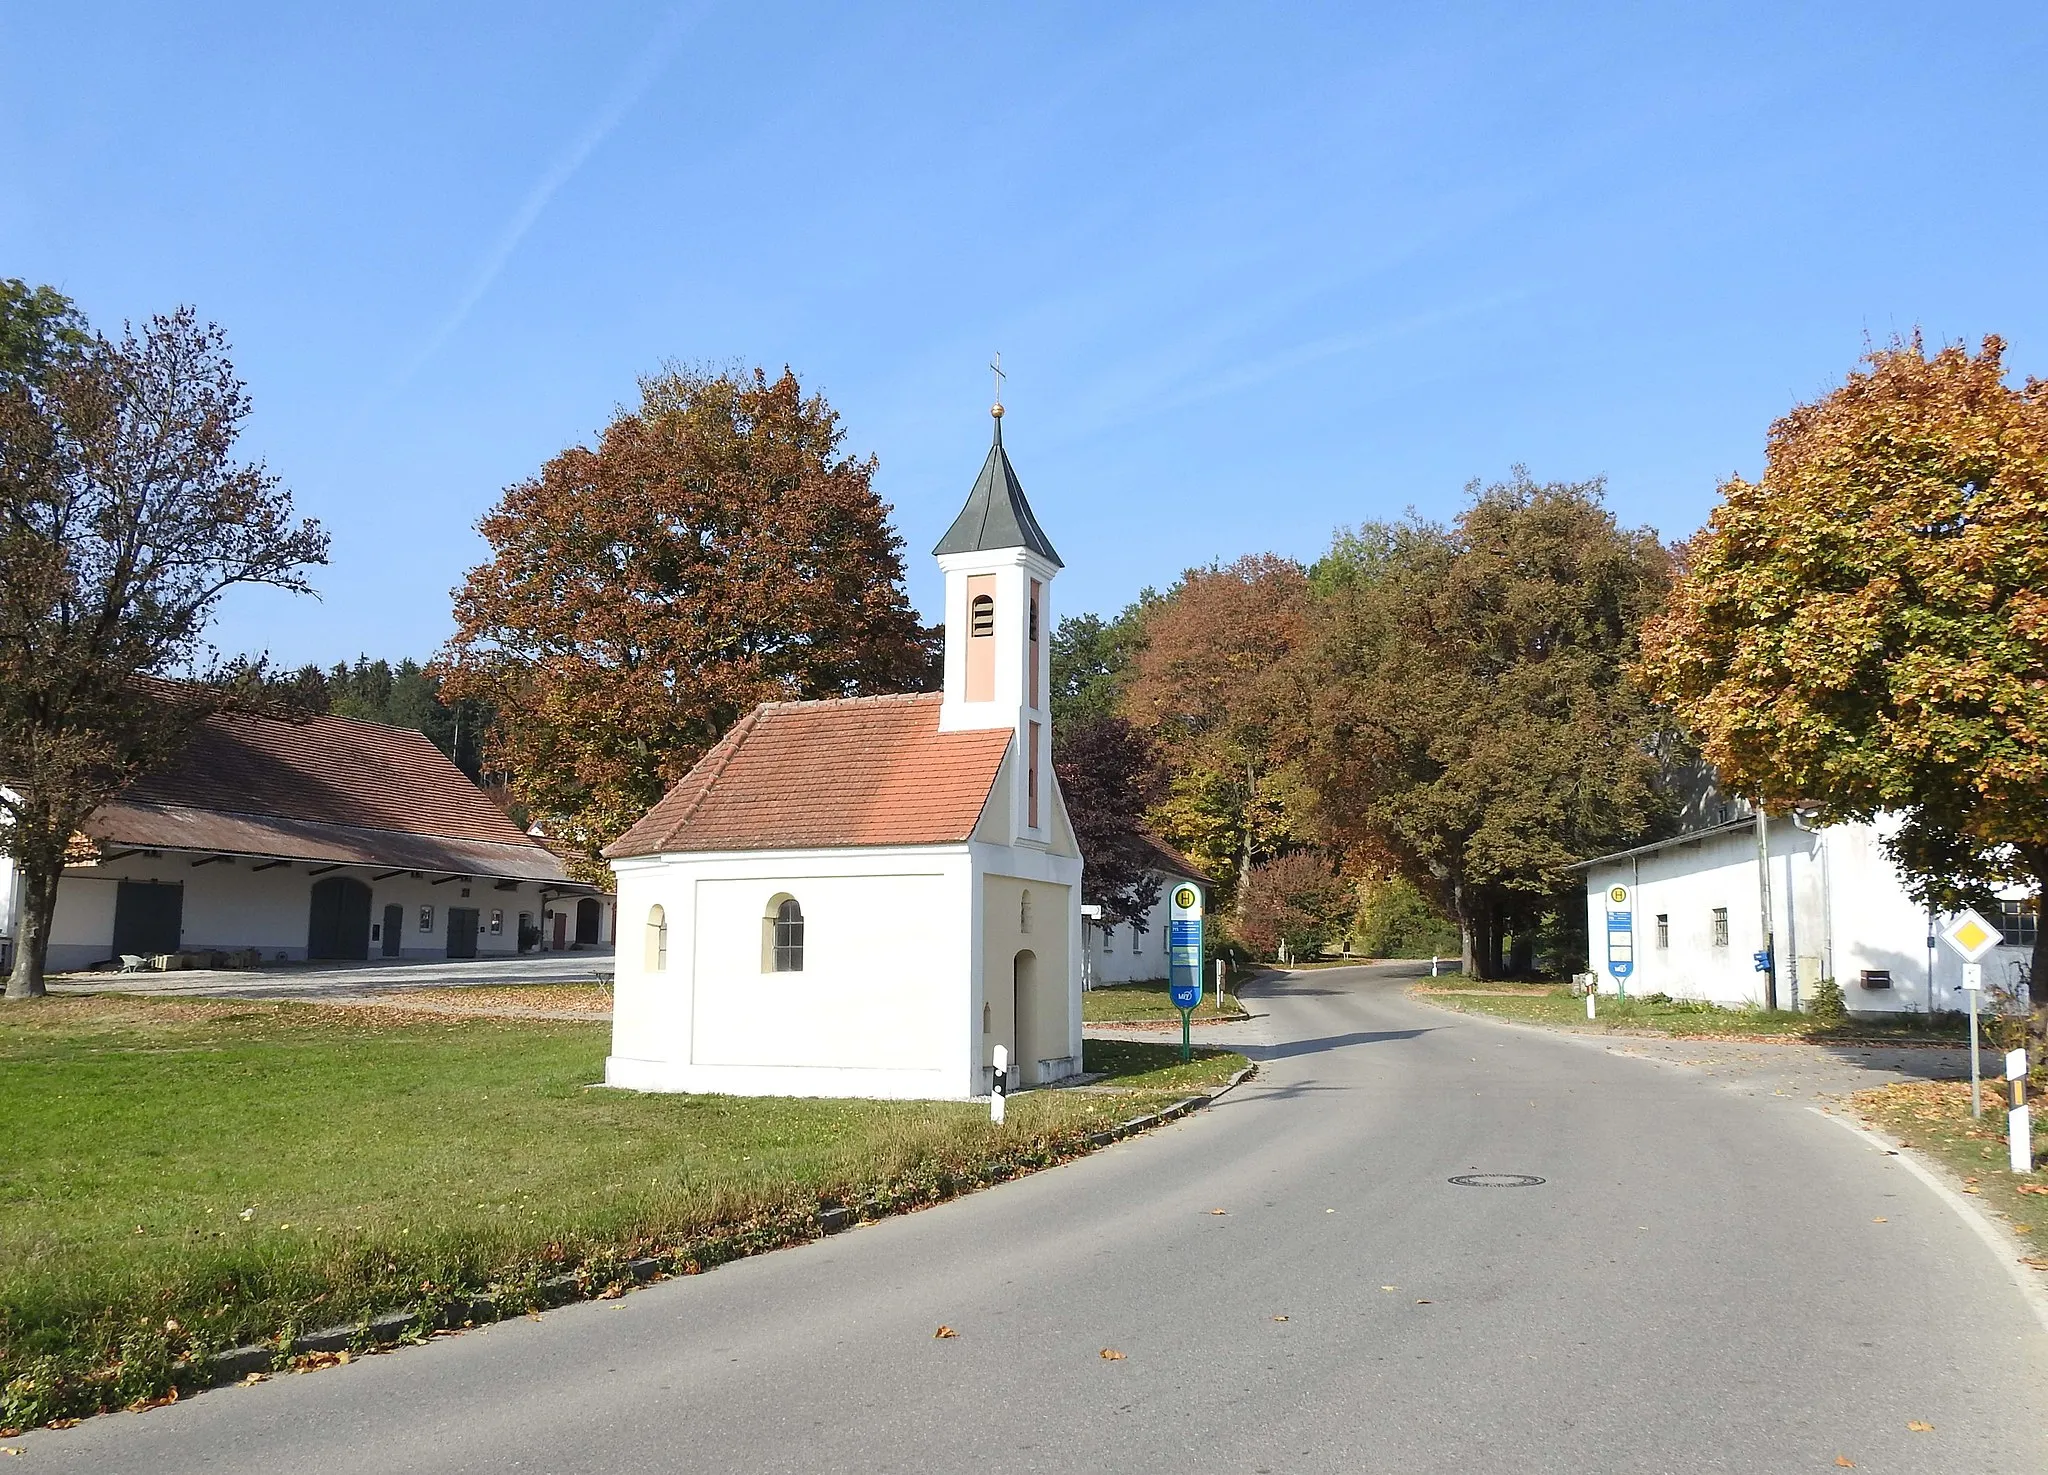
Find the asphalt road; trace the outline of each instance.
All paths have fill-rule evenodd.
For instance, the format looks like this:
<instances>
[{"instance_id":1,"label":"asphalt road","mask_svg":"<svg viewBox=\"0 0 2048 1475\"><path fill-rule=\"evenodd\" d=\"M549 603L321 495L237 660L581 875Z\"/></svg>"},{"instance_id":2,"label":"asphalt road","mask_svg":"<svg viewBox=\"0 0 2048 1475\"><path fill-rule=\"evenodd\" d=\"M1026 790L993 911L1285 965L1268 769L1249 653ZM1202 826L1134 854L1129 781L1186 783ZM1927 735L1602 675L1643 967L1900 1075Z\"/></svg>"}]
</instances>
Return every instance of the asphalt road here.
<instances>
[{"instance_id":1,"label":"asphalt road","mask_svg":"<svg viewBox=\"0 0 2048 1475\"><path fill-rule=\"evenodd\" d=\"M1437 1011L1407 1000L1385 969L1297 975L1266 996L1261 1076L1205 1113L1082 1161L938 1208L690 1278L322 1371L21 1438L20 1471L281 1472L1059 1471L1172 1472L1783 1472L1813 1470L2026 1472L2048 1471L2048 1335L1992 1250L1943 1201L1890 1158L1799 1102L1725 1088L1706 1073ZM1473 1189L1446 1181L1471 1172L1539 1175L1539 1187Z\"/></svg>"}]
</instances>

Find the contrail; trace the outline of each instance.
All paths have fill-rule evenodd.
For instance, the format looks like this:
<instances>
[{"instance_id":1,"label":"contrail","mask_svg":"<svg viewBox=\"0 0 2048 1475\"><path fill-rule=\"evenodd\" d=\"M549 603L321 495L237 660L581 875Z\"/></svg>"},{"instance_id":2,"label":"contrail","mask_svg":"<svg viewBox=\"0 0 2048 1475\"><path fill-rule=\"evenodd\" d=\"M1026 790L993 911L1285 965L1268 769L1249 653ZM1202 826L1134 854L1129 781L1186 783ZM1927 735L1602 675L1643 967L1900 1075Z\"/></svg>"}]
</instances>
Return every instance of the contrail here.
<instances>
[{"instance_id":1,"label":"contrail","mask_svg":"<svg viewBox=\"0 0 2048 1475\"><path fill-rule=\"evenodd\" d=\"M650 45L643 49L604 105L527 194L476 269L461 296L385 388L387 394L401 387L429 361L456 331L488 290L552 199L623 120L667 66L685 35L710 7L702 4L674 8Z\"/></svg>"}]
</instances>

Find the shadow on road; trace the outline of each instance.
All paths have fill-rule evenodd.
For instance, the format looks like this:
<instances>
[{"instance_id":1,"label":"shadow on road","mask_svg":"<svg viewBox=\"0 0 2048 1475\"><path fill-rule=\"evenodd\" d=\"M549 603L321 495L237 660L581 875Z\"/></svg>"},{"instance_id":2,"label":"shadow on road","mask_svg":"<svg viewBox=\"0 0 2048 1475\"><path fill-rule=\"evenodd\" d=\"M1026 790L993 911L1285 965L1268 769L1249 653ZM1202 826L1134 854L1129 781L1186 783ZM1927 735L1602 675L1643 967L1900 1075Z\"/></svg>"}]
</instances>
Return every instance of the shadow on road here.
<instances>
[{"instance_id":1,"label":"shadow on road","mask_svg":"<svg viewBox=\"0 0 2048 1475\"><path fill-rule=\"evenodd\" d=\"M1262 1062L1290 1058L1360 1045L1375 1044L1412 1039L1433 1031L1436 1026L1401 1030L1356 1032L1288 1042L1276 1045L1237 1044L1232 1047L1253 1060Z\"/></svg>"}]
</instances>

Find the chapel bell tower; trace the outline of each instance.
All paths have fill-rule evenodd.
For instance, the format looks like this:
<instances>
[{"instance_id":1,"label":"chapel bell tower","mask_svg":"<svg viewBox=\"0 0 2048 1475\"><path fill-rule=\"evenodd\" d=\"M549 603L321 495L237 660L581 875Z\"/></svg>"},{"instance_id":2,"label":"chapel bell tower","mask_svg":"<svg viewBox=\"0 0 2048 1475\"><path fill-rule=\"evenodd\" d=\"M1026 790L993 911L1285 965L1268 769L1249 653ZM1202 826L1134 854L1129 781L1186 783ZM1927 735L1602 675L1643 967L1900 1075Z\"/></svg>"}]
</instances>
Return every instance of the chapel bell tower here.
<instances>
[{"instance_id":1,"label":"chapel bell tower","mask_svg":"<svg viewBox=\"0 0 2048 1475\"><path fill-rule=\"evenodd\" d=\"M1052 788L1049 704L1051 623L1049 589L1063 564L1037 523L1003 445L1001 400L993 406L993 445L962 510L933 551L945 576L945 676L940 731L1011 729L1015 734L1012 755L1014 830L1021 838L1044 839L1050 818Z\"/></svg>"}]
</instances>

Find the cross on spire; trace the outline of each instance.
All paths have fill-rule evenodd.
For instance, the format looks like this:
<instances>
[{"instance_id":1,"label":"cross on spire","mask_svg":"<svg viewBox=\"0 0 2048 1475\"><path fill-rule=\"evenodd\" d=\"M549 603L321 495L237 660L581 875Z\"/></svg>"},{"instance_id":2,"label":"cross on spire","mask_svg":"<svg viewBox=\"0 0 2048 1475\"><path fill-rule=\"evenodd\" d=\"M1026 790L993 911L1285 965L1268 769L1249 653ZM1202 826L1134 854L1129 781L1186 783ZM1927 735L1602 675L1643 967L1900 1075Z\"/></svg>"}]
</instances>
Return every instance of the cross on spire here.
<instances>
[{"instance_id":1,"label":"cross on spire","mask_svg":"<svg viewBox=\"0 0 2048 1475\"><path fill-rule=\"evenodd\" d=\"M990 365L994 378L995 389L994 402L991 413L999 421L1003 415L1002 392L1003 381L1006 376L1000 365L1001 353L997 350Z\"/></svg>"}]
</instances>

